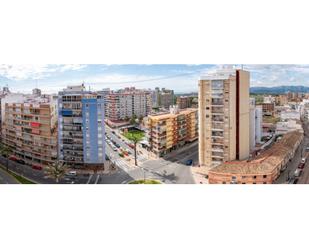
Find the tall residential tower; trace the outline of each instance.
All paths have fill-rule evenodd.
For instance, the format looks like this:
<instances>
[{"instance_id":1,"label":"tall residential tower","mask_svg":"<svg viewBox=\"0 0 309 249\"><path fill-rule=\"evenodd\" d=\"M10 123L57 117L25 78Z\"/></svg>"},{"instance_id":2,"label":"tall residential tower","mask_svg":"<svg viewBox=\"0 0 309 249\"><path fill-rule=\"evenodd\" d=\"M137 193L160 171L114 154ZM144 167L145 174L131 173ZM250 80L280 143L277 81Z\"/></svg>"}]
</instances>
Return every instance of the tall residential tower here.
<instances>
[{"instance_id":1,"label":"tall residential tower","mask_svg":"<svg viewBox=\"0 0 309 249\"><path fill-rule=\"evenodd\" d=\"M59 109L58 116L58 133L59 155L59 159L71 166L80 167L91 165L103 165L105 160L105 138L104 115L104 97L99 93L86 91L84 85L68 87L61 92L59 92L58 105Z\"/></svg>"},{"instance_id":2,"label":"tall residential tower","mask_svg":"<svg viewBox=\"0 0 309 249\"><path fill-rule=\"evenodd\" d=\"M248 158L250 150L249 141L249 88L250 76L249 72L243 70L230 68L224 68L206 76L201 77L199 83L199 165L210 168L218 165L226 161L241 160Z\"/></svg>"}]
</instances>

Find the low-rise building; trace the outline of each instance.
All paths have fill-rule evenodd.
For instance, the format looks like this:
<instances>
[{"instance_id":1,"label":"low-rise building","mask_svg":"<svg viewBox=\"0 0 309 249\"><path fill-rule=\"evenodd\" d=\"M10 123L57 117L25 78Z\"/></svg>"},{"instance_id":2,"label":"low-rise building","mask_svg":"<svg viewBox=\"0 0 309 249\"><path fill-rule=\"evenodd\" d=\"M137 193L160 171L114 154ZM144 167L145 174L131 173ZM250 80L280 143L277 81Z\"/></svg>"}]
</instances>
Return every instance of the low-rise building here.
<instances>
[{"instance_id":1,"label":"low-rise building","mask_svg":"<svg viewBox=\"0 0 309 249\"><path fill-rule=\"evenodd\" d=\"M208 174L208 179L210 184L272 184L279 176L281 171L285 169L286 165L291 158L293 158L296 151L303 138L303 132L295 131L286 134L271 147L263 152L251 161L232 161L224 163L211 169Z\"/></svg>"},{"instance_id":2,"label":"low-rise building","mask_svg":"<svg viewBox=\"0 0 309 249\"><path fill-rule=\"evenodd\" d=\"M172 150L180 147L189 142L192 142L198 138L198 118L197 109L190 109L180 110L176 107L172 107L169 113L148 116L146 123L146 132L149 145L152 152L158 156L162 156L166 154Z\"/></svg>"},{"instance_id":3,"label":"low-rise building","mask_svg":"<svg viewBox=\"0 0 309 249\"><path fill-rule=\"evenodd\" d=\"M281 111L280 116L281 120L283 121L292 119L296 120L300 120L300 116L301 116L299 111L293 110L290 110L286 111Z\"/></svg>"},{"instance_id":4,"label":"low-rise building","mask_svg":"<svg viewBox=\"0 0 309 249\"><path fill-rule=\"evenodd\" d=\"M301 122L299 120L295 120L289 119L291 120L283 121L276 123L276 135L285 134L292 131L297 131L295 130L302 132L303 130Z\"/></svg>"}]
</instances>

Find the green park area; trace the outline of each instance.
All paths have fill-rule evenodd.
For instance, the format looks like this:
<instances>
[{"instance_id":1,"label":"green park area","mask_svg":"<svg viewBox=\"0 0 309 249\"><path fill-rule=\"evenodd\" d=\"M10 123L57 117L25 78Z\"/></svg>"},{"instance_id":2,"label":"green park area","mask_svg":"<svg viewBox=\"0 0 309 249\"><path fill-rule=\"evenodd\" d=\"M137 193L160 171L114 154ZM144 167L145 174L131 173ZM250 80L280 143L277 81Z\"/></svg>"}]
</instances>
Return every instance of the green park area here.
<instances>
[{"instance_id":1,"label":"green park area","mask_svg":"<svg viewBox=\"0 0 309 249\"><path fill-rule=\"evenodd\" d=\"M136 138L139 141L143 139L145 135L143 131L137 130L131 130L129 131L124 133L123 135L128 139L132 141L133 139L133 142Z\"/></svg>"}]
</instances>

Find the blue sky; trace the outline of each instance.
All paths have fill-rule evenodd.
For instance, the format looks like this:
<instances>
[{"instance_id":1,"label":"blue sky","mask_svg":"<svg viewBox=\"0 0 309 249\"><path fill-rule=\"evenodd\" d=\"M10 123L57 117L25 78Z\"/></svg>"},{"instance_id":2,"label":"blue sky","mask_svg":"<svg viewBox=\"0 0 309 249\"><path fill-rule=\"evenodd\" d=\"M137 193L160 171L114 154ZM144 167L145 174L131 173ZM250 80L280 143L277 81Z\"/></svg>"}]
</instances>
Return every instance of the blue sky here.
<instances>
[{"instance_id":1,"label":"blue sky","mask_svg":"<svg viewBox=\"0 0 309 249\"><path fill-rule=\"evenodd\" d=\"M222 65L189 65L159 64L151 65L143 64L139 65L135 64L128 65L88 64L59 64L21 65L15 64L11 65L5 64L0 64L0 87L8 85L12 91L21 92L30 92L32 88L37 86L44 91L42 92L55 93L68 85L79 84L83 82L89 87L96 90L109 87L112 89L116 89L128 86L135 86L139 88L145 88L164 87L173 89L178 93L186 92L197 91L197 83L199 76L220 67ZM261 65L243 65L245 69L251 71L251 86L267 86L290 85L305 85L309 86L309 65L298 64L294 65L281 65L277 64Z\"/></svg>"}]
</instances>

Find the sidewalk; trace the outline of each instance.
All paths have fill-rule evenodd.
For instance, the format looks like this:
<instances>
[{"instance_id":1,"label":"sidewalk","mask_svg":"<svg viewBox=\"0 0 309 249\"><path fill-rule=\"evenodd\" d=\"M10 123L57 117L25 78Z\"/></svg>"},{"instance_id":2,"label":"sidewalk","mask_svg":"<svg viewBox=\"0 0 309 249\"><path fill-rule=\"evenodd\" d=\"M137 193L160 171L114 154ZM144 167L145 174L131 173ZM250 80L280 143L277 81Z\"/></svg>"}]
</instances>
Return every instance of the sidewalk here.
<instances>
[{"instance_id":1,"label":"sidewalk","mask_svg":"<svg viewBox=\"0 0 309 249\"><path fill-rule=\"evenodd\" d=\"M205 178L208 173L208 169L205 167L191 167L191 171L195 182L197 184L208 184L208 179Z\"/></svg>"}]
</instances>

